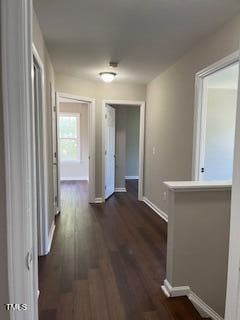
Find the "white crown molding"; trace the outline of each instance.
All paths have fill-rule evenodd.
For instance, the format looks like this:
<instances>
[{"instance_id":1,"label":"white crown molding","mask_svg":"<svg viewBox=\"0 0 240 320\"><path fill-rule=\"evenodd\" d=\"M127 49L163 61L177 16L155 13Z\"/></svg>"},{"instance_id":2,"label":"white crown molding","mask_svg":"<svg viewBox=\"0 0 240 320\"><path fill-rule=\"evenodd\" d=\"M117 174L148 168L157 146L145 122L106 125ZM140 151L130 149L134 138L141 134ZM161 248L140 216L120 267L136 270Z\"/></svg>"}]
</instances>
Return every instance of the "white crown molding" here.
<instances>
[{"instance_id":1,"label":"white crown molding","mask_svg":"<svg viewBox=\"0 0 240 320\"><path fill-rule=\"evenodd\" d=\"M147 198L144 195L143 200L144 204L145 203L155 212L166 222L168 222L168 216L165 212L160 209Z\"/></svg>"},{"instance_id":2,"label":"white crown molding","mask_svg":"<svg viewBox=\"0 0 240 320\"><path fill-rule=\"evenodd\" d=\"M165 279L164 284L161 288L164 293L166 297L170 298L175 297L187 296L197 310L203 318L210 317L214 320L223 320L223 318L217 313L201 299L193 292L189 286L185 286L173 287L171 285L168 281L169 280Z\"/></svg>"}]
</instances>

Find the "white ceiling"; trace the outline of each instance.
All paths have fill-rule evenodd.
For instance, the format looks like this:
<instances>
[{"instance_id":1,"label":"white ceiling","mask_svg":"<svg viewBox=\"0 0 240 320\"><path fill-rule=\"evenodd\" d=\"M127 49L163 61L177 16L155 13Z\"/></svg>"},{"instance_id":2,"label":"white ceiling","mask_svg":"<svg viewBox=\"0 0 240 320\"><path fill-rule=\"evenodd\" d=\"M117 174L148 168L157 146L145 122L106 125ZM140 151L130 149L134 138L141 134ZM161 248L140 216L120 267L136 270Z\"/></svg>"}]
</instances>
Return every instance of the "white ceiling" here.
<instances>
[{"instance_id":1,"label":"white ceiling","mask_svg":"<svg viewBox=\"0 0 240 320\"><path fill-rule=\"evenodd\" d=\"M214 31L240 11L240 0L84 0L34 0L34 6L51 56L55 71L94 80L99 79L98 73L109 69L108 64L110 60L119 61L119 66L117 70L118 77L113 81L145 83L152 79L189 49L203 37Z\"/></svg>"},{"instance_id":2,"label":"white ceiling","mask_svg":"<svg viewBox=\"0 0 240 320\"><path fill-rule=\"evenodd\" d=\"M220 89L224 89L237 90L238 86L239 65L239 63L236 63L219 71L218 71L211 75L206 78L208 82L207 81L208 88Z\"/></svg>"}]
</instances>

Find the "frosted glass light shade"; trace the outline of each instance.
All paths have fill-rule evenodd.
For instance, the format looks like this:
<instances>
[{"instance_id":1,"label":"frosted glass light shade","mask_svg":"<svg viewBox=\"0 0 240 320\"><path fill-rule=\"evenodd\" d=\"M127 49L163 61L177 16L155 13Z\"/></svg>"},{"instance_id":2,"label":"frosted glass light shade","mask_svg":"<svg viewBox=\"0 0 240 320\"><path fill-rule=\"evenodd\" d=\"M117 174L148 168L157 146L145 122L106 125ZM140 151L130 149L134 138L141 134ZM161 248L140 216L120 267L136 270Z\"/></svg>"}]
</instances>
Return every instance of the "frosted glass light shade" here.
<instances>
[{"instance_id":1,"label":"frosted glass light shade","mask_svg":"<svg viewBox=\"0 0 240 320\"><path fill-rule=\"evenodd\" d=\"M108 82L106 83L112 82L116 75L116 73L112 72L102 72L101 71L100 76L104 82Z\"/></svg>"}]
</instances>

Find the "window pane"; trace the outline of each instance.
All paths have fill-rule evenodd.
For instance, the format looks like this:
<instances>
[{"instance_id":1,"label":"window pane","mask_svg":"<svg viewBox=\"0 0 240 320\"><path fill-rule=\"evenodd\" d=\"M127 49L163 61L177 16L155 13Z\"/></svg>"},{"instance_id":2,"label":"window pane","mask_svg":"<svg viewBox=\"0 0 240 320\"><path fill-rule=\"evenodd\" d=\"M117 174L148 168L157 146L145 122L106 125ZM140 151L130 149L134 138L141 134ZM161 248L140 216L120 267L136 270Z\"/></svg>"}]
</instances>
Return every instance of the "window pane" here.
<instances>
[{"instance_id":1,"label":"window pane","mask_svg":"<svg viewBox=\"0 0 240 320\"><path fill-rule=\"evenodd\" d=\"M80 156L79 154L79 150L77 140L71 139L62 139L60 142L60 155L61 161L74 161L79 160Z\"/></svg>"},{"instance_id":2,"label":"window pane","mask_svg":"<svg viewBox=\"0 0 240 320\"><path fill-rule=\"evenodd\" d=\"M77 138L77 117L73 116L60 116L60 138Z\"/></svg>"}]
</instances>

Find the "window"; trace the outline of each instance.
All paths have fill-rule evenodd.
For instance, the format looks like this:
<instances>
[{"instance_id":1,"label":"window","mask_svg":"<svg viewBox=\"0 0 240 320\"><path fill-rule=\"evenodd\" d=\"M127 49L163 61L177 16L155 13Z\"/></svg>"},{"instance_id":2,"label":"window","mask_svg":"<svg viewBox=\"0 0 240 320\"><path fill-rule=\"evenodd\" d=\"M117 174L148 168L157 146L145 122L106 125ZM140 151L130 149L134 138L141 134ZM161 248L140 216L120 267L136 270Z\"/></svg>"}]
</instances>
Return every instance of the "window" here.
<instances>
[{"instance_id":1,"label":"window","mask_svg":"<svg viewBox=\"0 0 240 320\"><path fill-rule=\"evenodd\" d=\"M61 161L80 161L80 118L79 114L72 114L62 113L61 115L60 113L59 125L60 147L60 157Z\"/></svg>"}]
</instances>

